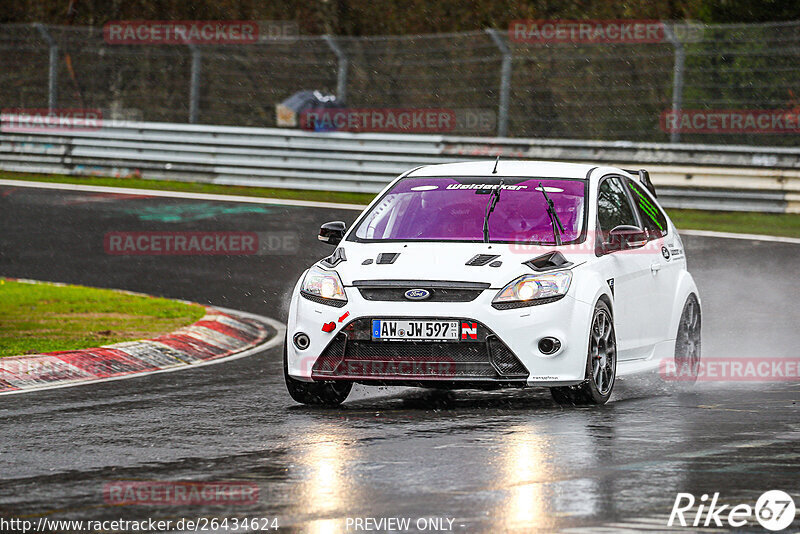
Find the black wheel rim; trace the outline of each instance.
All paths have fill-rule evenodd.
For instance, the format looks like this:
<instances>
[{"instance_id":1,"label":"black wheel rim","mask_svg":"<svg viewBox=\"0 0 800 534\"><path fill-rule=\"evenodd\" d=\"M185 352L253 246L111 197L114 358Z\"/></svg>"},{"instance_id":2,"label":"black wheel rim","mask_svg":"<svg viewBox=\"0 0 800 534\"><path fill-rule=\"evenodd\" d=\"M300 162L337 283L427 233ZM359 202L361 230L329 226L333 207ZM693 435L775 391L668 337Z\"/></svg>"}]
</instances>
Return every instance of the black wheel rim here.
<instances>
[{"instance_id":1,"label":"black wheel rim","mask_svg":"<svg viewBox=\"0 0 800 534\"><path fill-rule=\"evenodd\" d=\"M613 386L615 375L616 347L612 321L610 315L604 310L598 310L594 317L591 332L589 354L591 361L591 377L599 393L604 396L610 393Z\"/></svg>"},{"instance_id":2,"label":"black wheel rim","mask_svg":"<svg viewBox=\"0 0 800 534\"><path fill-rule=\"evenodd\" d=\"M697 373L700 361L700 344L701 314L699 306L696 300L690 298L685 307L681 320L679 341L681 349L679 354L680 358L677 363L687 365L693 375Z\"/></svg>"}]
</instances>

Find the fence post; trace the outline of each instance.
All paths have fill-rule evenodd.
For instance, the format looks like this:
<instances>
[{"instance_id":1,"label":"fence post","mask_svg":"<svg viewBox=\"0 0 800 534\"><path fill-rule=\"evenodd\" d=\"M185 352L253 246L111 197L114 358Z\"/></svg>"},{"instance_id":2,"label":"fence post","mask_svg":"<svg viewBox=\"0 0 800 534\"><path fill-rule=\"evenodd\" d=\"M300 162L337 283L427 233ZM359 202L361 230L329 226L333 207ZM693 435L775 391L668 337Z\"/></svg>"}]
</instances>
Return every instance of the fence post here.
<instances>
[{"instance_id":1,"label":"fence post","mask_svg":"<svg viewBox=\"0 0 800 534\"><path fill-rule=\"evenodd\" d=\"M336 96L338 101L345 103L346 99L348 66L348 60L344 52L332 36L328 35L324 35L323 38L328 45L332 52L336 55L338 63Z\"/></svg>"},{"instance_id":2,"label":"fence post","mask_svg":"<svg viewBox=\"0 0 800 534\"><path fill-rule=\"evenodd\" d=\"M197 123L199 110L199 99L201 72L201 55L200 51L196 45L190 44L189 47L191 54L192 61L191 63L190 88L189 123L193 124Z\"/></svg>"},{"instance_id":3,"label":"fence post","mask_svg":"<svg viewBox=\"0 0 800 534\"><path fill-rule=\"evenodd\" d=\"M674 47L673 85L672 104L672 112L679 113L682 107L682 102L684 79L685 55L685 51L683 43L678 39L670 24L666 23L662 23L664 27L665 35L667 39ZM670 133L670 142L675 143L680 143L680 131L674 131Z\"/></svg>"},{"instance_id":4,"label":"fence post","mask_svg":"<svg viewBox=\"0 0 800 534\"><path fill-rule=\"evenodd\" d=\"M58 47L55 41L44 26L40 23L35 23L34 25L44 40L48 43L49 49L49 61L48 84L48 107L49 111L53 110L57 107L58 75L57 66L58 68Z\"/></svg>"},{"instance_id":5,"label":"fence post","mask_svg":"<svg viewBox=\"0 0 800 534\"><path fill-rule=\"evenodd\" d=\"M495 29L486 29L485 31L491 38L500 51L502 55L500 91L498 111L497 137L506 137L508 132L508 115L511 81L511 73L512 53L508 46Z\"/></svg>"}]
</instances>

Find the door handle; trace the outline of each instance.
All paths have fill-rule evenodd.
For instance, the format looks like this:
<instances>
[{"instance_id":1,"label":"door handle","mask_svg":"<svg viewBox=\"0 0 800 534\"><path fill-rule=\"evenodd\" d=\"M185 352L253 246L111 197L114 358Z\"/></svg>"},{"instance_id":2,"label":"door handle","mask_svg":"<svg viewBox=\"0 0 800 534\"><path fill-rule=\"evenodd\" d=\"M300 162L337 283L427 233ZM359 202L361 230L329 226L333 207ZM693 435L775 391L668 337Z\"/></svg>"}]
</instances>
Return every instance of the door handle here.
<instances>
[{"instance_id":1,"label":"door handle","mask_svg":"<svg viewBox=\"0 0 800 534\"><path fill-rule=\"evenodd\" d=\"M655 274L661 269L661 264L656 262L651 264L650 267L652 273Z\"/></svg>"}]
</instances>

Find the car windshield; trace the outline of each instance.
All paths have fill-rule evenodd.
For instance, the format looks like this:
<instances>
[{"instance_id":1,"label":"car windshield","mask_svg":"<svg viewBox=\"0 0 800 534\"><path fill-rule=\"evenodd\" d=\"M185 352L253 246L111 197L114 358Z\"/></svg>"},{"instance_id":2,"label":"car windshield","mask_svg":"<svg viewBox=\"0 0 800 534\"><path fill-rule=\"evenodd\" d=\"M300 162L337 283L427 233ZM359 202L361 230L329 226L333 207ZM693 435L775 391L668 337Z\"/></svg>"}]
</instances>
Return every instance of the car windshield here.
<instances>
[{"instance_id":1,"label":"car windshield","mask_svg":"<svg viewBox=\"0 0 800 534\"><path fill-rule=\"evenodd\" d=\"M355 231L356 240L484 241L484 220L491 197L492 185L496 190L501 180L497 177L429 177L402 179L377 202L362 219ZM499 200L489 218L489 241L499 242L553 243L555 239L546 201L539 186L540 182L551 201L562 226L561 239L564 244L578 240L583 229L584 213L585 181L576 179L530 178L504 178Z\"/></svg>"}]
</instances>

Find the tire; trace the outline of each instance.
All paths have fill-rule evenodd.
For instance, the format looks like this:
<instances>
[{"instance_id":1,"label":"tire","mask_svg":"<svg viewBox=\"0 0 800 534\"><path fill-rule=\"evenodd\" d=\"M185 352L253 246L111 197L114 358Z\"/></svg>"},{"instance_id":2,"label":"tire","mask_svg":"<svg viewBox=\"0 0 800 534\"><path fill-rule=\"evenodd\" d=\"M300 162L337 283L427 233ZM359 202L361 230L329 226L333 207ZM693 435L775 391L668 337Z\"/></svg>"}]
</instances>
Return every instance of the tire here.
<instances>
[{"instance_id":1,"label":"tire","mask_svg":"<svg viewBox=\"0 0 800 534\"><path fill-rule=\"evenodd\" d=\"M699 370L701 355L701 309L696 295L690 294L684 306L679 323L676 339L674 358L678 375L681 381L688 384L692 384L696 382Z\"/></svg>"},{"instance_id":2,"label":"tire","mask_svg":"<svg viewBox=\"0 0 800 534\"><path fill-rule=\"evenodd\" d=\"M607 304L599 300L593 313L589 337L589 347L586 365L586 380L579 384L572 386L556 387L550 388L552 397L558 404L567 405L603 405L609 400L615 383L617 360L617 347L612 314Z\"/></svg>"},{"instance_id":3,"label":"tire","mask_svg":"<svg viewBox=\"0 0 800 534\"><path fill-rule=\"evenodd\" d=\"M305 382L291 378L288 373L288 359L287 352L288 334L284 341L283 356L283 360L284 376L287 389L292 399L299 403L307 405L335 407L341 404L348 396L352 388L352 383L341 381L317 382Z\"/></svg>"}]
</instances>

